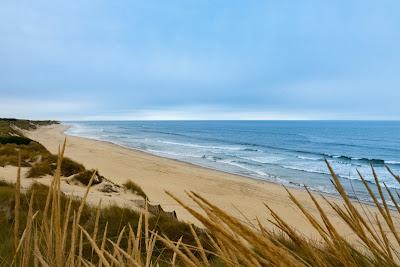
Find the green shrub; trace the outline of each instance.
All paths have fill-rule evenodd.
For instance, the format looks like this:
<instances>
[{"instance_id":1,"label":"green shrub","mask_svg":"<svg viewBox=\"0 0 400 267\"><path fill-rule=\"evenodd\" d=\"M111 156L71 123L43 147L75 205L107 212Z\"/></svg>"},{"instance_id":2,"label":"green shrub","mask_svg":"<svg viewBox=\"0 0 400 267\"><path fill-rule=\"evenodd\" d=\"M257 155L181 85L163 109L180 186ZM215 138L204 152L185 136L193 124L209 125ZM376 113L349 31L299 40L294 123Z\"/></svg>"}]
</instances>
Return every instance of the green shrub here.
<instances>
[{"instance_id":1,"label":"green shrub","mask_svg":"<svg viewBox=\"0 0 400 267\"><path fill-rule=\"evenodd\" d=\"M133 193L134 194L141 196L145 199L147 199L147 196L140 186L137 185L137 184L130 180L127 181L127 182L123 184L124 188L129 191Z\"/></svg>"},{"instance_id":2,"label":"green shrub","mask_svg":"<svg viewBox=\"0 0 400 267\"><path fill-rule=\"evenodd\" d=\"M15 136L0 136L0 144L11 144L24 145L28 145L33 141L30 139L25 137Z\"/></svg>"}]
</instances>

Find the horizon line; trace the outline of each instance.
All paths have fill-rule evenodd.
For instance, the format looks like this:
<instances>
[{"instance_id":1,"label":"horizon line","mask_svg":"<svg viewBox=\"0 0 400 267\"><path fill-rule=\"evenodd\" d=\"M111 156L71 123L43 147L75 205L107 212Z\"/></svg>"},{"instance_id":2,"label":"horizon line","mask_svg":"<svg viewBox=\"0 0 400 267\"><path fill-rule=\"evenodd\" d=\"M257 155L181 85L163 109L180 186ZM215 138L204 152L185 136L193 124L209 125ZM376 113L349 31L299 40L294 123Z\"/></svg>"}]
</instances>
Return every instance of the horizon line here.
<instances>
[{"instance_id":1,"label":"horizon line","mask_svg":"<svg viewBox=\"0 0 400 267\"><path fill-rule=\"evenodd\" d=\"M63 120L51 119L56 121L65 122L94 122L99 121L97 122L106 121L369 121L396 122L400 122L400 119L73 119Z\"/></svg>"}]
</instances>

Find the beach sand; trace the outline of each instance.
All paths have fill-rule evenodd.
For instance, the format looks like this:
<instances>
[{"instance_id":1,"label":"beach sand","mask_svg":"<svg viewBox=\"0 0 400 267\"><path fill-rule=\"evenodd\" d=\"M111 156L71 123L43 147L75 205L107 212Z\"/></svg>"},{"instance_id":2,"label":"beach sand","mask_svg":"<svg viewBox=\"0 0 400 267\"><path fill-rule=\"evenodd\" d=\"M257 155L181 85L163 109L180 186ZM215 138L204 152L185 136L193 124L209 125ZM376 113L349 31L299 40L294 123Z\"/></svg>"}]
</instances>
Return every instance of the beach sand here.
<instances>
[{"instance_id":1,"label":"beach sand","mask_svg":"<svg viewBox=\"0 0 400 267\"><path fill-rule=\"evenodd\" d=\"M174 160L156 156L139 151L122 147L111 143L72 136L67 136L66 156L83 164L88 168L98 169L100 173L116 183L121 184L130 179L142 187L148 196L151 202L160 204L167 211L175 210L179 219L190 223L201 224L164 192L168 191L181 199L190 206L197 209L196 205L186 196L185 191L194 191L226 211L235 216L255 223L257 217L263 224L268 225L267 219L272 219L263 203L266 203L285 220L307 236L318 239L316 233L304 217L290 200L283 186L267 182L213 170ZM41 143L53 153L57 153L58 146L64 142L66 125L53 125L40 128L34 131L24 132L27 136ZM334 213L319 195L317 198L330 217L334 225L350 240L354 238L347 227ZM292 188L291 191L310 212L318 216L317 211L305 190ZM112 199L117 202L121 200L117 198ZM339 201L336 199L328 197L328 199ZM129 206L129 201L124 203Z\"/></svg>"}]
</instances>

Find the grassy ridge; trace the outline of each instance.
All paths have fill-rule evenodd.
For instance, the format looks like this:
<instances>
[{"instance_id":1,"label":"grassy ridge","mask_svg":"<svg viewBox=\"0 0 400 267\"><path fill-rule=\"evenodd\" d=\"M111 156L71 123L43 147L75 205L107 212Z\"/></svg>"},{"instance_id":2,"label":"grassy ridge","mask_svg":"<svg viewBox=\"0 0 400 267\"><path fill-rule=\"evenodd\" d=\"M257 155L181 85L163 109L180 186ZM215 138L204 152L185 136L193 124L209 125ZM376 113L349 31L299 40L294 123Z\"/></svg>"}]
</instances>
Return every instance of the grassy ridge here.
<instances>
[{"instance_id":1,"label":"grassy ridge","mask_svg":"<svg viewBox=\"0 0 400 267\"><path fill-rule=\"evenodd\" d=\"M28 178L35 178L47 175L53 175L57 164L57 156L52 154L42 145L34 141L24 137L5 137L10 139L19 138L23 138L29 140L28 144L22 143L9 142L3 145L0 141L0 168L9 165L14 166L18 166L18 151L20 152L21 158L21 167L31 167L28 173ZM85 171L84 166L68 158L63 159L62 175L66 177Z\"/></svg>"},{"instance_id":2,"label":"grassy ridge","mask_svg":"<svg viewBox=\"0 0 400 267\"><path fill-rule=\"evenodd\" d=\"M58 124L60 122L48 120L37 121L27 120L23 120L11 118L0 118L0 135L1 137L8 136L12 136L14 135L21 136L21 134L16 128L22 129L25 130L33 130L37 128L38 126L42 126L54 124Z\"/></svg>"},{"instance_id":3,"label":"grassy ridge","mask_svg":"<svg viewBox=\"0 0 400 267\"><path fill-rule=\"evenodd\" d=\"M21 167L30 167L28 174L28 178L36 178L48 175L53 175L56 169L57 163L57 156L52 154L42 145L24 136L18 129L29 130L33 130L40 126L50 125L59 123L56 121L35 121L11 119L0 119L0 168L9 165L14 166L18 166L18 150L21 156ZM61 175L65 177L81 173L86 171L85 166L65 157L62 163Z\"/></svg>"},{"instance_id":4,"label":"grassy ridge","mask_svg":"<svg viewBox=\"0 0 400 267\"><path fill-rule=\"evenodd\" d=\"M31 167L42 158L49 158L52 156L46 148L40 144L24 136L18 129L28 130L35 129L39 126L53 124L59 122L51 121L35 121L11 119L0 119L0 166L3 167L8 165L17 166L18 162L17 151L20 151L21 155L21 167ZM54 158L58 158L53 156L53 163L55 163Z\"/></svg>"}]
</instances>

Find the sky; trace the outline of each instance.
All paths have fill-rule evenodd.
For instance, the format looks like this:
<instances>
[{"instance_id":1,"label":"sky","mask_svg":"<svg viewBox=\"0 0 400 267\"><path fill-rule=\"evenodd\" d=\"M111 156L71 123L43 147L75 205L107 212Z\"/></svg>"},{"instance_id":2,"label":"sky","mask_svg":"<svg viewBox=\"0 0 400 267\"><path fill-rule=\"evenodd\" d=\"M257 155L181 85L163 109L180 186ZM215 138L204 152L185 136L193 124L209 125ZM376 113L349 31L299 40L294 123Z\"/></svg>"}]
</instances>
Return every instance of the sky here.
<instances>
[{"instance_id":1,"label":"sky","mask_svg":"<svg viewBox=\"0 0 400 267\"><path fill-rule=\"evenodd\" d=\"M282 1L188 0L183 1L85 0L0 0L0 117L13 117L35 119L81 120L202 119L359 119L400 120L400 15L400 0L388 0Z\"/></svg>"}]
</instances>

